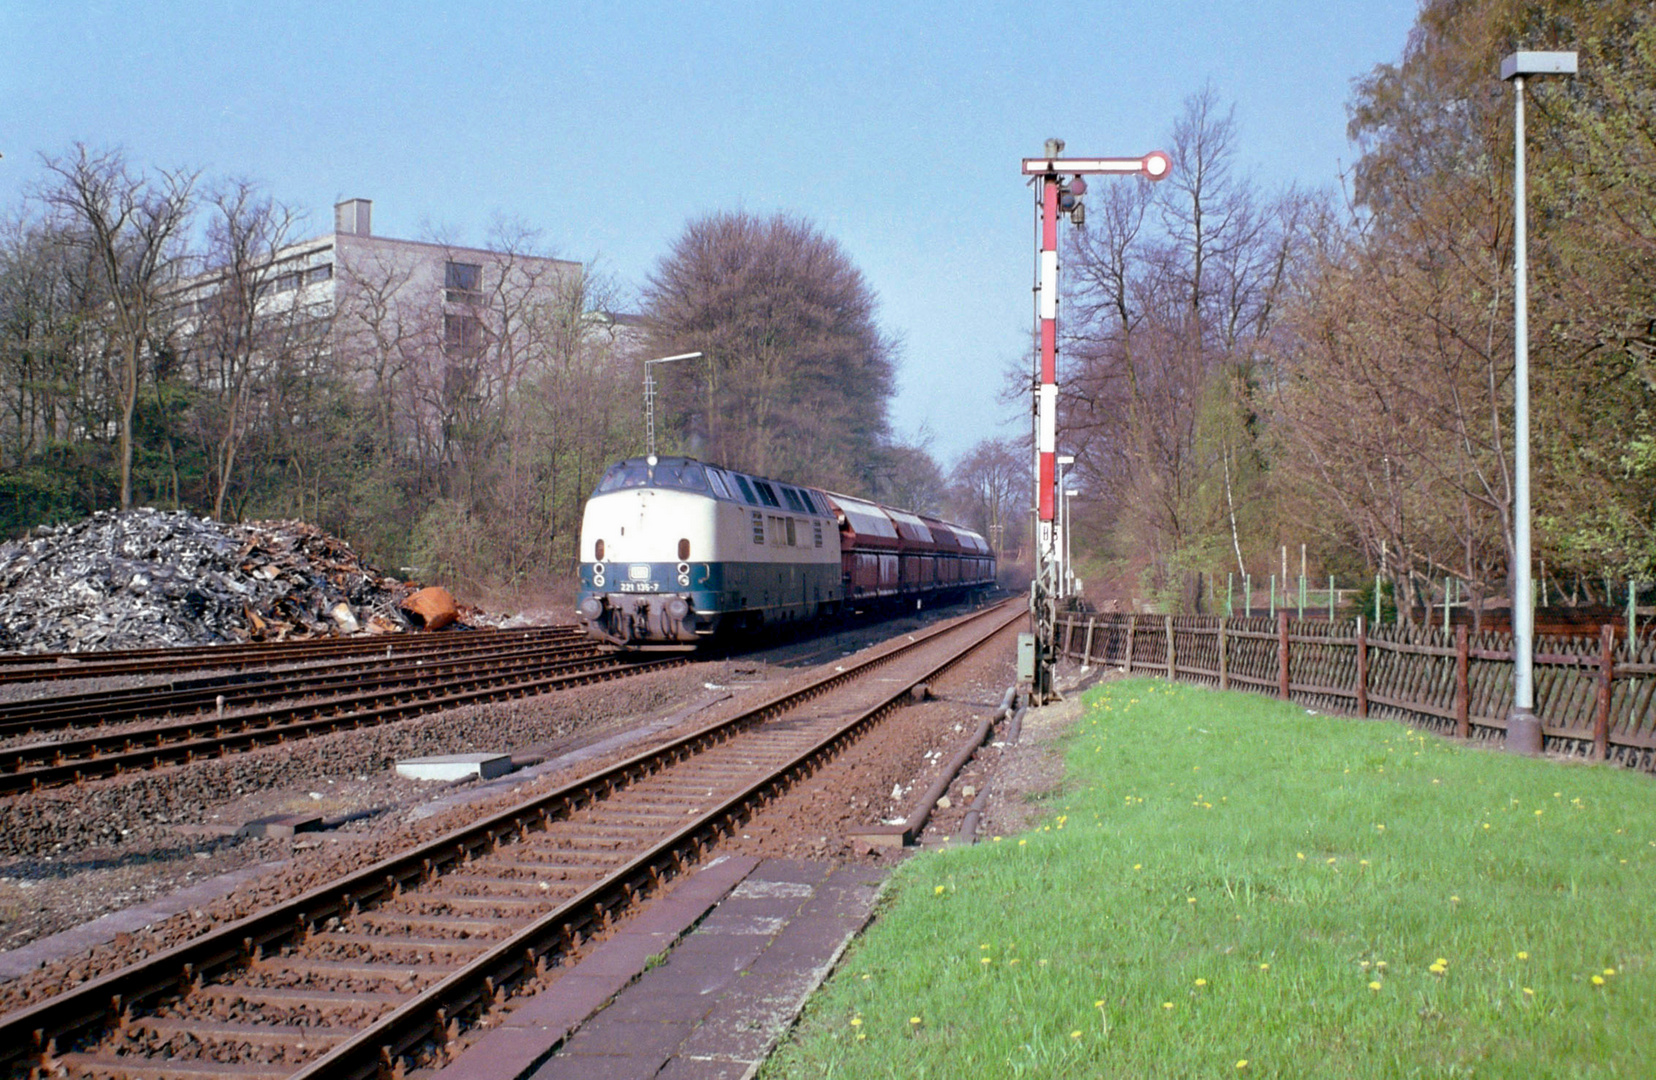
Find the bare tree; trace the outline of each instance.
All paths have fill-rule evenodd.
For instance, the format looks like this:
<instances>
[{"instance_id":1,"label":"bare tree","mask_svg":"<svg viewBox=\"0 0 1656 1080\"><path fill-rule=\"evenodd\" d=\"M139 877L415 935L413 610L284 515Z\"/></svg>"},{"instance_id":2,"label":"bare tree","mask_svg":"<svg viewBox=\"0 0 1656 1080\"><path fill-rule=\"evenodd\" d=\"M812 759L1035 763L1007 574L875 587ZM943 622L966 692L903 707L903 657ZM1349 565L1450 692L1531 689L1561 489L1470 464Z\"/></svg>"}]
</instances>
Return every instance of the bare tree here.
<instances>
[{"instance_id":1,"label":"bare tree","mask_svg":"<svg viewBox=\"0 0 1656 1080\"><path fill-rule=\"evenodd\" d=\"M325 313L304 304L304 269L286 249L294 242L297 213L263 195L253 183L243 180L223 184L209 198L211 210L204 277L186 294L195 297L185 315L185 343L195 386L202 396L194 417L209 459L212 517L222 518L228 493L236 473L238 457L256 417L254 404L267 393L270 385L301 351L316 351L325 337Z\"/></svg>"},{"instance_id":2,"label":"bare tree","mask_svg":"<svg viewBox=\"0 0 1656 1080\"><path fill-rule=\"evenodd\" d=\"M888 436L887 403L893 392L893 345L875 325L875 297L840 245L801 219L780 215L762 219L742 213L721 213L692 221L651 275L643 296L652 352L702 351L706 359L668 369L664 396L674 426L688 434L690 448L735 467L842 487L871 488L868 465Z\"/></svg>"},{"instance_id":3,"label":"bare tree","mask_svg":"<svg viewBox=\"0 0 1656 1080\"><path fill-rule=\"evenodd\" d=\"M116 358L120 416L120 506L127 509L132 503L133 424L146 354L151 350L153 334L166 331L167 291L177 281L184 252L185 231L193 209L193 191L198 173L162 170L153 177L132 173L120 151L93 152L79 143L73 156L42 158L56 178L40 192L69 237L85 249L95 270L112 351Z\"/></svg>"}]
</instances>

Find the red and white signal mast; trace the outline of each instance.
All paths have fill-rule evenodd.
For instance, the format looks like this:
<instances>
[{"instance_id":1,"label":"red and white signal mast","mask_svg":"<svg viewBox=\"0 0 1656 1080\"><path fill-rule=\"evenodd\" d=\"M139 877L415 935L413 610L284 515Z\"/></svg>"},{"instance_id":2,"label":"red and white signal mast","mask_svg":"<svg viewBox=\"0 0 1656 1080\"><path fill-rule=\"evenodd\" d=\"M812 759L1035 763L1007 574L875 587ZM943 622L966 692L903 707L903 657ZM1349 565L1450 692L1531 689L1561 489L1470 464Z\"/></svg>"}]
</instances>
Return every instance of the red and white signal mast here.
<instances>
[{"instance_id":1,"label":"red and white signal mast","mask_svg":"<svg viewBox=\"0 0 1656 1080\"><path fill-rule=\"evenodd\" d=\"M1085 218L1081 197L1086 193L1085 175L1141 176L1157 182L1169 175L1172 160L1160 150L1135 158L1065 158L1062 139L1047 139L1044 157L1022 159L1022 173L1034 179L1040 224L1038 280L1035 289L1038 342L1034 408L1036 512L1037 523L1035 579L1031 588L1031 615L1035 641L1031 696L1037 705L1053 698L1052 671L1055 660L1056 601L1060 591L1058 540L1054 527L1058 497L1056 467L1057 395L1058 217L1063 212L1079 227Z\"/></svg>"}]
</instances>

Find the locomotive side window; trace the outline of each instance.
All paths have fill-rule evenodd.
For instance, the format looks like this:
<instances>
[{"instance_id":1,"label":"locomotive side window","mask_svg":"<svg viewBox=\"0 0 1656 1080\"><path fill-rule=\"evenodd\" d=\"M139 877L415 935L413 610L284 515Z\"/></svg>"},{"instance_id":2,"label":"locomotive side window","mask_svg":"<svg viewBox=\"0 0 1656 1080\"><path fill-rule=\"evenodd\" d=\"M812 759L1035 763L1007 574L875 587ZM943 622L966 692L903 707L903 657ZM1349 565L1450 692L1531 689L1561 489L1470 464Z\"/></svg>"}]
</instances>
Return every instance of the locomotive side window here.
<instances>
[{"instance_id":1,"label":"locomotive side window","mask_svg":"<svg viewBox=\"0 0 1656 1080\"><path fill-rule=\"evenodd\" d=\"M731 499L732 497L720 473L716 470L708 469L707 474L708 479L716 495L723 499Z\"/></svg>"},{"instance_id":2,"label":"locomotive side window","mask_svg":"<svg viewBox=\"0 0 1656 1080\"><path fill-rule=\"evenodd\" d=\"M759 505L759 501L755 496L746 478L739 474L732 474L746 502L752 505Z\"/></svg>"},{"instance_id":3,"label":"locomotive side window","mask_svg":"<svg viewBox=\"0 0 1656 1080\"><path fill-rule=\"evenodd\" d=\"M752 520L753 542L760 545L764 544L764 517L759 511L752 511Z\"/></svg>"},{"instance_id":4,"label":"locomotive side window","mask_svg":"<svg viewBox=\"0 0 1656 1080\"><path fill-rule=\"evenodd\" d=\"M781 493L788 505L788 507L798 513L807 513L806 508L796 492L792 489L784 486L780 488Z\"/></svg>"},{"instance_id":5,"label":"locomotive side window","mask_svg":"<svg viewBox=\"0 0 1656 1080\"><path fill-rule=\"evenodd\" d=\"M753 484L765 506L780 508L780 503L772 486L764 481L755 479Z\"/></svg>"}]
</instances>

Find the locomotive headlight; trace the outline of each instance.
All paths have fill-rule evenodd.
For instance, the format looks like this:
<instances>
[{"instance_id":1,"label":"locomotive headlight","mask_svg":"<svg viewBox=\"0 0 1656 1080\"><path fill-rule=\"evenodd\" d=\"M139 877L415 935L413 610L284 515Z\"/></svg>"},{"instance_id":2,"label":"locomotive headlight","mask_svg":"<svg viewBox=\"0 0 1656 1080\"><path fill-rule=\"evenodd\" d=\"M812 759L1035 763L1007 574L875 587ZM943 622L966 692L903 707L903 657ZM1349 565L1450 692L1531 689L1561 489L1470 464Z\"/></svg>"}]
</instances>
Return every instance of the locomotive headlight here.
<instances>
[{"instance_id":1,"label":"locomotive headlight","mask_svg":"<svg viewBox=\"0 0 1656 1080\"><path fill-rule=\"evenodd\" d=\"M595 620L601 616L603 608L601 601L594 597L588 597L579 604L579 613L588 620Z\"/></svg>"}]
</instances>

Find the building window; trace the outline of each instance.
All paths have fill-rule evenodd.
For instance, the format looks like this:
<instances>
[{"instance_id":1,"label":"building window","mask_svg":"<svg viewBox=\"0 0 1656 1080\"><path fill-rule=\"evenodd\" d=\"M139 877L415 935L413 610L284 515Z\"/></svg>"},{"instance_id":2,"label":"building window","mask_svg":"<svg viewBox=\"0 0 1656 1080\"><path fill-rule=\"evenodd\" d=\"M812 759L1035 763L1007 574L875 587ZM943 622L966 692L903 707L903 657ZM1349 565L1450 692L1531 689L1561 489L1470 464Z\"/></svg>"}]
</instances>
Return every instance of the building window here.
<instances>
[{"instance_id":1,"label":"building window","mask_svg":"<svg viewBox=\"0 0 1656 1080\"><path fill-rule=\"evenodd\" d=\"M465 302L477 299L481 291L481 278L482 268L480 264L461 263L449 261L445 265L445 279L446 299L450 302Z\"/></svg>"},{"instance_id":2,"label":"building window","mask_svg":"<svg viewBox=\"0 0 1656 1080\"><path fill-rule=\"evenodd\" d=\"M331 263L310 268L306 273L305 278L306 284L315 284L331 280L333 268Z\"/></svg>"},{"instance_id":3,"label":"building window","mask_svg":"<svg viewBox=\"0 0 1656 1080\"><path fill-rule=\"evenodd\" d=\"M301 274L296 272L279 275L274 279L274 291L278 293L293 291L299 288L301 281Z\"/></svg>"},{"instance_id":4,"label":"building window","mask_svg":"<svg viewBox=\"0 0 1656 1080\"><path fill-rule=\"evenodd\" d=\"M483 332L480 320L476 316L444 314L444 343L446 347L464 349L476 347L483 344Z\"/></svg>"}]
</instances>

